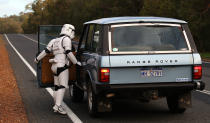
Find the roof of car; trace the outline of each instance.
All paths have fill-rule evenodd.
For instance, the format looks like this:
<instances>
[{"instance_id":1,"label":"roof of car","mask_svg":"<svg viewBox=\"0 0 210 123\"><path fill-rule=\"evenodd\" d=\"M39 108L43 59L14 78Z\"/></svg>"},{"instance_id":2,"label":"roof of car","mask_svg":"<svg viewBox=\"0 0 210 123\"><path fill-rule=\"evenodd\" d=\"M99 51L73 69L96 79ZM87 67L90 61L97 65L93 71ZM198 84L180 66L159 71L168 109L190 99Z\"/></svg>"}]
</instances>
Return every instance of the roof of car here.
<instances>
[{"instance_id":1,"label":"roof of car","mask_svg":"<svg viewBox=\"0 0 210 123\"><path fill-rule=\"evenodd\" d=\"M156 22L171 23L178 23L183 24L188 22L185 21L171 18L159 17L112 17L110 18L103 18L91 21L89 21L83 24L111 24L124 23L128 23L143 22Z\"/></svg>"}]
</instances>

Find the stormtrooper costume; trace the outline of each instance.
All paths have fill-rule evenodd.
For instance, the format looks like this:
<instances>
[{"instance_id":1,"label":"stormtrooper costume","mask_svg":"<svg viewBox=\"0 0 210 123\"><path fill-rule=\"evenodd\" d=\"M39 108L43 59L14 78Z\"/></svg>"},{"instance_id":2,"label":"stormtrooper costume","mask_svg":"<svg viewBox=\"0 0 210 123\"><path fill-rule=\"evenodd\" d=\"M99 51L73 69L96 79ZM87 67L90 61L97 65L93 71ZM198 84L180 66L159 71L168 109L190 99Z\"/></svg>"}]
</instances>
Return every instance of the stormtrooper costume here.
<instances>
[{"instance_id":1,"label":"stormtrooper costume","mask_svg":"<svg viewBox=\"0 0 210 123\"><path fill-rule=\"evenodd\" d=\"M60 36L59 38L56 38L50 41L46 48L35 58L34 62L37 63L49 53L53 53L54 57L54 58L49 60L50 63L52 63L52 65L51 69L54 74L54 83L55 87L54 96L55 105L53 107L54 112L57 112L61 114L66 114L66 112L62 106L61 107L61 103L62 103L65 91L65 88L68 88L69 72L68 68L69 64L69 60L74 64L81 66L81 62L78 62L71 50L72 50L71 41L75 36L75 31L74 33L75 27L72 25L68 24L64 24L61 31Z\"/></svg>"}]
</instances>

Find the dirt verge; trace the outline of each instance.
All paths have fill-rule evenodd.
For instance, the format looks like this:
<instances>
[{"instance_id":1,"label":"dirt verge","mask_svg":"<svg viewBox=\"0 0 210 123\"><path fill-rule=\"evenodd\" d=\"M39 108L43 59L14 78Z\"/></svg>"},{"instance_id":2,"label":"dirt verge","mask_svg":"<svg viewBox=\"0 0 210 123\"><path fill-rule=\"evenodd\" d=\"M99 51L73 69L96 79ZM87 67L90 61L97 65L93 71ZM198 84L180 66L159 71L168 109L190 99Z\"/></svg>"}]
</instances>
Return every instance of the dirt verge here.
<instances>
[{"instance_id":1,"label":"dirt verge","mask_svg":"<svg viewBox=\"0 0 210 123\"><path fill-rule=\"evenodd\" d=\"M28 123L28 121L25 110L23 104L20 94L13 71L10 64L7 50L6 50L4 42L2 39L2 35L0 35L0 123Z\"/></svg>"}]
</instances>

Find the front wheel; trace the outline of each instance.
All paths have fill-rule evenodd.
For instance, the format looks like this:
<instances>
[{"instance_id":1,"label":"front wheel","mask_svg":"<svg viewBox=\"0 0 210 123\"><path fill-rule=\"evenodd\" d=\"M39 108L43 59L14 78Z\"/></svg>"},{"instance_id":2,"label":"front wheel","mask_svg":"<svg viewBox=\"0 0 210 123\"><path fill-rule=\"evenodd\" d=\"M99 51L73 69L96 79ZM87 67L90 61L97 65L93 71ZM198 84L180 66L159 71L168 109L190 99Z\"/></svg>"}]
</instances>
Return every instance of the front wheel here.
<instances>
[{"instance_id":1,"label":"front wheel","mask_svg":"<svg viewBox=\"0 0 210 123\"><path fill-rule=\"evenodd\" d=\"M71 98L73 102L81 102L83 99L84 95L84 91L82 90L74 84L73 84L69 86L69 90L70 98Z\"/></svg>"}]
</instances>

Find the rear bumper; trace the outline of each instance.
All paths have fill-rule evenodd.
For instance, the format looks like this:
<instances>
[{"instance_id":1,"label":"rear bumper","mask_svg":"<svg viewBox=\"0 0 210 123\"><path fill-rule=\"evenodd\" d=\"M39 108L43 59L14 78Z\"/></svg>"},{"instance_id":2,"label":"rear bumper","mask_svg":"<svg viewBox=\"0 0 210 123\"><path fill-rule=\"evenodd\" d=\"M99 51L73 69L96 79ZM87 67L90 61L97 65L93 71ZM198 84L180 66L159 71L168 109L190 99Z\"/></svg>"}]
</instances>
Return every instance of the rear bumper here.
<instances>
[{"instance_id":1,"label":"rear bumper","mask_svg":"<svg viewBox=\"0 0 210 123\"><path fill-rule=\"evenodd\" d=\"M192 83L161 83L153 84L155 83L152 83L148 84L138 84L122 85L110 85L111 89L130 89L128 88L136 89L134 88L141 89L161 89L168 88L166 89L170 88L168 89L173 88L179 88L192 89L194 88L194 84Z\"/></svg>"},{"instance_id":2,"label":"rear bumper","mask_svg":"<svg viewBox=\"0 0 210 123\"><path fill-rule=\"evenodd\" d=\"M205 83L201 81L197 82L193 82L177 83L178 82L170 83L158 83L136 84L117 84L113 85L109 84L104 85L98 84L96 86L96 92L97 94L101 93L114 92L119 92L117 91L124 92L122 91L127 92L131 91L131 90L136 92L136 91L149 90L155 90L171 92L174 91L184 91L199 90L203 90L205 87Z\"/></svg>"}]
</instances>

